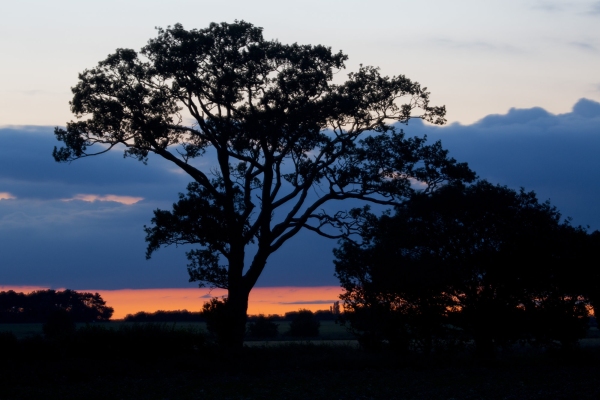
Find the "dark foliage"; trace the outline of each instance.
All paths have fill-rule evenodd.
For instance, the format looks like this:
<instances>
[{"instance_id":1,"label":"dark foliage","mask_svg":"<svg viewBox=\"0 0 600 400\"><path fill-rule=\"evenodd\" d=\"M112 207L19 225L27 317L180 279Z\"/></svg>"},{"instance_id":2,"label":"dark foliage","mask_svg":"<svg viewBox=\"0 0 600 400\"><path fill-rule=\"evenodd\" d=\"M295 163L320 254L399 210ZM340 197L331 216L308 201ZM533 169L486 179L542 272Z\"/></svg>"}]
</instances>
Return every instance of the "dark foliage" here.
<instances>
[{"instance_id":1,"label":"dark foliage","mask_svg":"<svg viewBox=\"0 0 600 400\"><path fill-rule=\"evenodd\" d=\"M235 329L232 325L232 320L229 316L231 309L227 298L220 299L214 298L204 304L202 314L206 322L207 329L213 336L220 345L227 345L231 339L231 335L235 334Z\"/></svg>"},{"instance_id":2,"label":"dark foliage","mask_svg":"<svg viewBox=\"0 0 600 400\"><path fill-rule=\"evenodd\" d=\"M109 320L113 313L113 308L109 307L98 293L77 292L69 289L63 291L47 290L40 290L25 294L12 291L0 292L0 323L13 323L32 322L45 323L51 315L59 310L65 310L73 322L81 322L104 321Z\"/></svg>"},{"instance_id":3,"label":"dark foliage","mask_svg":"<svg viewBox=\"0 0 600 400\"><path fill-rule=\"evenodd\" d=\"M339 309L331 310L318 310L313 313L314 319L320 321L336 321L339 317L340 314ZM293 320L297 315L301 311L292 311L284 314L283 319L288 320Z\"/></svg>"},{"instance_id":4,"label":"dark foliage","mask_svg":"<svg viewBox=\"0 0 600 400\"><path fill-rule=\"evenodd\" d=\"M254 339L263 339L274 338L278 336L278 325L270 318L260 314L254 318L248 323L247 328L247 337Z\"/></svg>"},{"instance_id":5,"label":"dark foliage","mask_svg":"<svg viewBox=\"0 0 600 400\"><path fill-rule=\"evenodd\" d=\"M375 346L386 341L404 350L416 345L428 352L438 344L467 340L474 342L479 353L484 357L491 357L496 346L507 346L519 340L527 340L534 344L572 346L587 330L589 297L585 282L586 260L583 256L589 252L589 236L584 229L573 227L561 219L559 212L548 203L539 203L533 192L516 192L505 187L479 182L467 187L460 185L447 186L432 194L417 194L408 202L396 208L396 215L370 216L364 226L361 245L346 239L336 251L336 272L345 291L342 297L348 322L365 345Z\"/></svg>"},{"instance_id":6,"label":"dark foliage","mask_svg":"<svg viewBox=\"0 0 600 400\"><path fill-rule=\"evenodd\" d=\"M436 124L444 123L445 107L431 106L427 90L404 76L383 77L377 68L363 65L340 84L332 84L334 75L343 69L347 56L322 45L287 45L263 38L262 29L243 21L214 24L203 30L185 30L180 24L160 30L139 53L130 49L119 49L93 68L82 72L73 90L72 111L78 119L54 131L64 147L54 149L53 156L59 163L104 153L115 147L125 147L125 155L146 162L151 154L164 158L188 174L193 181L171 210L156 210L150 227L146 227L147 257L162 246L192 244L195 248L187 252L190 281L227 289L231 346L242 346L249 294L265 267L269 256L304 228L329 238L337 238L353 229L360 212L325 213L324 204L349 199L392 205L399 203L412 193L411 182L418 181L432 190L444 181L472 181L474 173L448 156L439 142L427 145L425 139L408 138L393 125L398 122L407 123L410 118L420 118ZM207 154L215 156L216 164L191 162ZM182 109L195 120L185 126Z\"/></svg>"},{"instance_id":7,"label":"dark foliage","mask_svg":"<svg viewBox=\"0 0 600 400\"><path fill-rule=\"evenodd\" d=\"M285 317L289 317L291 321L289 331L286 332L286 335L294 337L315 337L319 336L320 322L315 318L315 314L311 310L302 309L294 313L287 313Z\"/></svg>"},{"instance_id":8,"label":"dark foliage","mask_svg":"<svg viewBox=\"0 0 600 400\"><path fill-rule=\"evenodd\" d=\"M285 319L285 317L278 314L270 314L266 315L262 314L257 314L259 315L248 315L247 320L249 322L255 321L259 318L265 317L269 320L274 321L281 321Z\"/></svg>"},{"instance_id":9,"label":"dark foliage","mask_svg":"<svg viewBox=\"0 0 600 400\"><path fill-rule=\"evenodd\" d=\"M167 311L159 310L153 313L143 312L138 312L134 314L128 314L123 320L127 322L204 322L205 320L202 312L191 312L187 310L181 310Z\"/></svg>"}]
</instances>

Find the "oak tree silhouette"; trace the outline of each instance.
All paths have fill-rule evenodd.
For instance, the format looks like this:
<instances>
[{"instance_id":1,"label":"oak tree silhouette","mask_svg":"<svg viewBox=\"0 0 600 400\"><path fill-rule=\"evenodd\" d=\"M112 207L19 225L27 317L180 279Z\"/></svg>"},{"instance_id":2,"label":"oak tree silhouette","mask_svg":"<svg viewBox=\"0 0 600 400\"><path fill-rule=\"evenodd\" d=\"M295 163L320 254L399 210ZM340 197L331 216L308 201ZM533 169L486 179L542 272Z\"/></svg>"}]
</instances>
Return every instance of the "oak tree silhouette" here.
<instances>
[{"instance_id":1,"label":"oak tree silhouette","mask_svg":"<svg viewBox=\"0 0 600 400\"><path fill-rule=\"evenodd\" d=\"M223 341L234 347L242 345L249 295L271 255L304 228L330 238L338 238L353 227L355 213L322 211L325 203L353 199L388 205L399 204L412 190L411 185L418 181L431 190L446 181L474 179L467 166L449 158L439 142L426 146L425 139L408 138L391 124L417 118L436 124L444 123L445 107L430 105L429 91L404 76L383 77L376 67L362 66L342 83L333 83L334 75L345 67L346 55L321 45L284 44L263 38L262 29L245 22L212 24L206 29L186 30L179 24L161 30L139 53L130 49L118 49L95 68L81 72L70 107L78 120L54 131L65 147L53 149L54 158L61 163L104 153L120 145L127 155L145 163L151 154L167 159L193 179L171 211L156 210L151 227L146 227L147 257L162 246L190 243L196 247L188 252L190 281L228 290L227 317L230 326ZM211 165L196 163L196 158L213 155L217 161Z\"/></svg>"}]
</instances>

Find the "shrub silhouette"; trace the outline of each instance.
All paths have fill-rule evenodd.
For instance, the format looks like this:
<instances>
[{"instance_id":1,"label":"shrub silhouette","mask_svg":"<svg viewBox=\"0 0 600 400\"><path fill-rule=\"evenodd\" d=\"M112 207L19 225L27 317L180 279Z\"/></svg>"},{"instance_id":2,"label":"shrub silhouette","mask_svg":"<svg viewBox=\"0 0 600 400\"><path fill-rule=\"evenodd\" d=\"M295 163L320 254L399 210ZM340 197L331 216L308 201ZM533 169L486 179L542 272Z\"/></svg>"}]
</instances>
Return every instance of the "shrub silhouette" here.
<instances>
[{"instance_id":1,"label":"shrub silhouette","mask_svg":"<svg viewBox=\"0 0 600 400\"><path fill-rule=\"evenodd\" d=\"M248 325L247 333L249 337L259 339L276 337L278 334L278 324L274 323L272 319L260 314L251 322Z\"/></svg>"},{"instance_id":2,"label":"shrub silhouette","mask_svg":"<svg viewBox=\"0 0 600 400\"><path fill-rule=\"evenodd\" d=\"M235 334L235 325L230 316L232 311L227 298L220 299L214 297L203 305L202 314L206 322L207 331L208 330L220 345L225 345L232 340L231 336Z\"/></svg>"},{"instance_id":3,"label":"shrub silhouette","mask_svg":"<svg viewBox=\"0 0 600 400\"><path fill-rule=\"evenodd\" d=\"M314 337L319 335L320 322L316 319L314 314L311 310L302 309L295 313L289 313L292 320L291 322L289 331L287 333L288 336L301 337Z\"/></svg>"},{"instance_id":4,"label":"shrub silhouette","mask_svg":"<svg viewBox=\"0 0 600 400\"><path fill-rule=\"evenodd\" d=\"M76 329L75 323L71 314L67 311L63 309L57 309L51 312L46 322L43 325L43 333L47 338L52 339L73 335L75 333Z\"/></svg>"}]
</instances>

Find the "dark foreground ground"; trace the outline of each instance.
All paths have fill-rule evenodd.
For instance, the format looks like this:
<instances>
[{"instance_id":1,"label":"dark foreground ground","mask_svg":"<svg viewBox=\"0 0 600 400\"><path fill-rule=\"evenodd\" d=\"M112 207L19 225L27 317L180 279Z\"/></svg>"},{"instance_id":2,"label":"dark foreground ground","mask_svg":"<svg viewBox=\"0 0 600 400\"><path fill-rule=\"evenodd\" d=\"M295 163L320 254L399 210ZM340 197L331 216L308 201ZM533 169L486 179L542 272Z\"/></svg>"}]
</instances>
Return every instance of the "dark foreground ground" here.
<instances>
[{"instance_id":1,"label":"dark foreground ground","mask_svg":"<svg viewBox=\"0 0 600 400\"><path fill-rule=\"evenodd\" d=\"M122 330L117 333L100 330L78 331L77 336L51 341L37 337L16 341L5 335L0 342L0 399L600 399L600 348L588 342L571 352L548 351L532 348L517 348L485 363L476 360L468 349L457 353L425 358L417 355L402 356L387 352L373 353L365 352L353 346L303 342L248 346L238 353L227 353L205 341L205 337L197 333L144 328L141 332L134 329Z\"/></svg>"},{"instance_id":2,"label":"dark foreground ground","mask_svg":"<svg viewBox=\"0 0 600 400\"><path fill-rule=\"evenodd\" d=\"M252 348L236 356L217 354L197 354L161 360L104 359L98 360L83 357L47 360L19 360L2 367L0 398L5 399L286 399L600 399L600 371L598 355L582 354L569 357L538 355L534 357L522 356L484 366L465 360L441 362L406 361L382 354L365 354L353 348L305 345L294 345L281 348Z\"/></svg>"}]
</instances>

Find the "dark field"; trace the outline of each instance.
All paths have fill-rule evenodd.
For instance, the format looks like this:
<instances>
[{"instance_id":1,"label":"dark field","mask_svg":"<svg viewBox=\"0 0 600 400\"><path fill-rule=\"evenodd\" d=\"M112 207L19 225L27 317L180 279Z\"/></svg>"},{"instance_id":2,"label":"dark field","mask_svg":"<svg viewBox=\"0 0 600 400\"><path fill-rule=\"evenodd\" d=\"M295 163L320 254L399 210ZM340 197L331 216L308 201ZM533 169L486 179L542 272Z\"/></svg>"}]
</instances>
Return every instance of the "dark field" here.
<instances>
[{"instance_id":1,"label":"dark field","mask_svg":"<svg viewBox=\"0 0 600 400\"><path fill-rule=\"evenodd\" d=\"M354 338L344 327L332 321L321 321L319 340L350 340ZM42 323L16 323L14 324L0 324L0 332L13 332L19 339L42 334ZM188 329L206 331L206 324L203 322L196 322L192 323L186 322L181 323L167 323L164 325L178 329ZM117 329L122 326L131 326L137 324L132 322L126 322L118 321L102 322L95 323L94 325L101 326L113 329ZM280 334L289 330L290 321L277 321L278 327ZM86 325L84 324L77 324L78 328ZM277 340L286 339L282 337Z\"/></svg>"},{"instance_id":2,"label":"dark field","mask_svg":"<svg viewBox=\"0 0 600 400\"><path fill-rule=\"evenodd\" d=\"M271 342L267 347L256 341L235 354L222 351L216 346L201 341L202 335L192 329L174 329L164 326L150 325L136 333L134 328L122 332L135 333L116 341L105 341L104 330L90 331L88 339L73 339L51 342L30 338L12 344L5 342L0 344L3 356L0 372L0 399L127 399L131 398L154 399L596 399L600 397L600 340L592 337L584 340L579 348L569 352L549 351L519 346L498 356L496 360L483 363L476 361L468 348L464 352L427 357L386 353L368 353L349 345L323 344L323 340L290 342ZM333 340L335 329L346 335L342 327L331 324L328 340ZM326 331L327 322L322 325L323 336ZM21 327L30 333L34 327ZM590 336L597 336L597 330L592 330Z\"/></svg>"}]
</instances>

